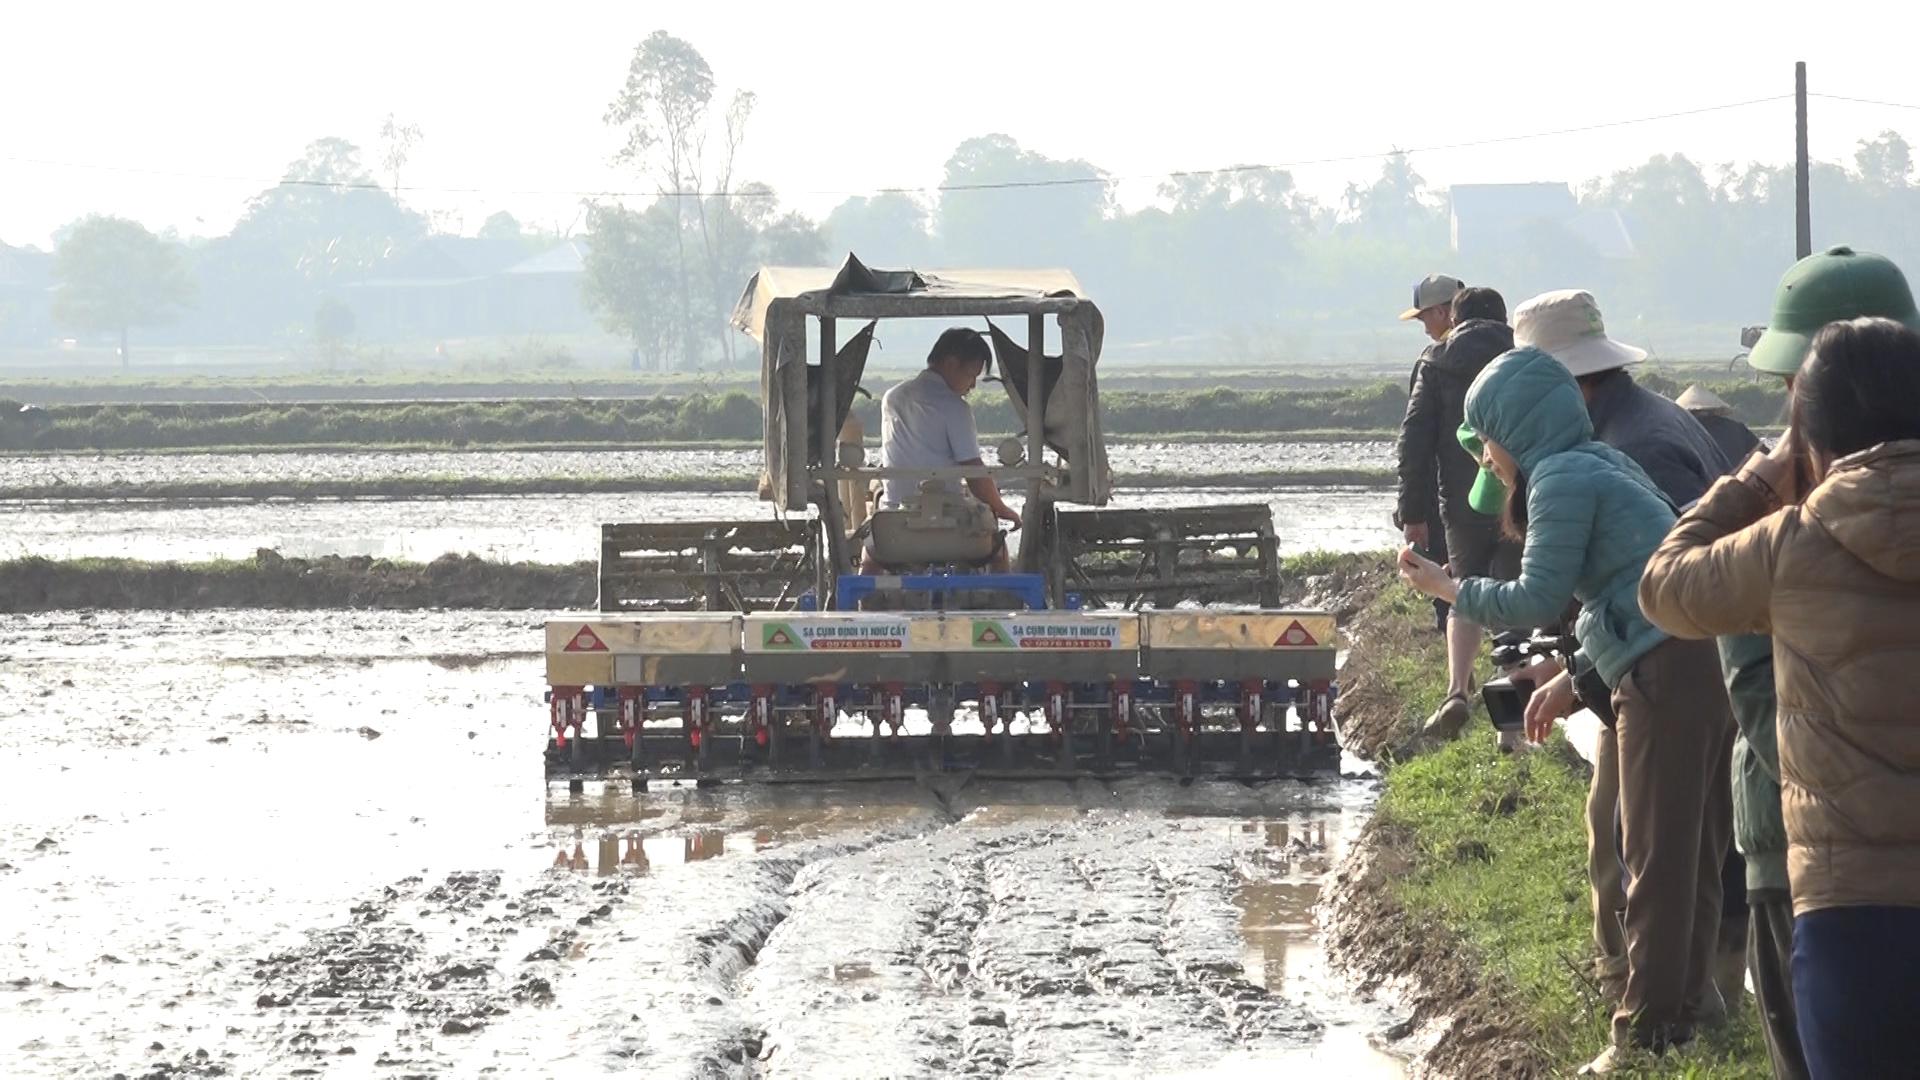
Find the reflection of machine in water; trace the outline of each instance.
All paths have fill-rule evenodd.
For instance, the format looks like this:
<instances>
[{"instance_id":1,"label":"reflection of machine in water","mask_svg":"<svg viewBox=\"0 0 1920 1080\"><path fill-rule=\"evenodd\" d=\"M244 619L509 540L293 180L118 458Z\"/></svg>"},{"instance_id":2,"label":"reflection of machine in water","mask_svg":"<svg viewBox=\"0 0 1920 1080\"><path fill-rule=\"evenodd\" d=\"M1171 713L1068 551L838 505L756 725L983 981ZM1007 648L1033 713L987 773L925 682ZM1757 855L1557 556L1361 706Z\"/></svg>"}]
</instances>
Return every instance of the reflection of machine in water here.
<instances>
[{"instance_id":1,"label":"reflection of machine in water","mask_svg":"<svg viewBox=\"0 0 1920 1080\"><path fill-rule=\"evenodd\" d=\"M1146 770L1266 777L1337 767L1332 715L1336 620L1324 611L1279 610L1277 542L1266 505L1105 510L1111 490L1096 373L1105 318L1066 271L873 272L851 256L839 270L763 268L747 286L733 323L761 344L766 494L781 520L604 525L598 614L547 623L548 776L574 782L613 774L635 780L879 778L948 770L1075 776ZM1002 388L1024 433L1002 444L997 464L924 469L872 467L862 446L842 442L879 319L980 319L988 328ZM1026 489L1014 573L982 573L979 517L953 496L924 494L898 510L867 512L866 495L877 480L949 484L980 476ZM871 544L883 574L856 573L861 547ZM837 332L844 319L864 324L842 345ZM1025 327L1024 345L993 323ZM1045 354L1050 322L1061 352Z\"/></svg>"},{"instance_id":2,"label":"reflection of machine in water","mask_svg":"<svg viewBox=\"0 0 1920 1080\"><path fill-rule=\"evenodd\" d=\"M1247 954L1243 962L1249 978L1273 992L1281 992L1289 975L1298 980L1319 980L1325 959L1316 935L1315 912L1330 866L1327 851L1327 821L1317 820L1295 825L1287 822L1249 822L1244 829L1263 834L1263 846L1255 849L1252 863L1235 893L1235 902L1241 910L1241 931Z\"/></svg>"},{"instance_id":3,"label":"reflection of machine in water","mask_svg":"<svg viewBox=\"0 0 1920 1080\"><path fill-rule=\"evenodd\" d=\"M720 857L728 851L728 833L715 829L699 829L679 835L646 835L637 831L600 833L594 840L596 851L590 862L586 850L587 840L577 833L570 847L564 843L557 846L553 867L581 873L591 871L602 877L622 873L644 874L655 868L696 862ZM737 852L749 853L772 842L772 833L734 834L734 845Z\"/></svg>"}]
</instances>

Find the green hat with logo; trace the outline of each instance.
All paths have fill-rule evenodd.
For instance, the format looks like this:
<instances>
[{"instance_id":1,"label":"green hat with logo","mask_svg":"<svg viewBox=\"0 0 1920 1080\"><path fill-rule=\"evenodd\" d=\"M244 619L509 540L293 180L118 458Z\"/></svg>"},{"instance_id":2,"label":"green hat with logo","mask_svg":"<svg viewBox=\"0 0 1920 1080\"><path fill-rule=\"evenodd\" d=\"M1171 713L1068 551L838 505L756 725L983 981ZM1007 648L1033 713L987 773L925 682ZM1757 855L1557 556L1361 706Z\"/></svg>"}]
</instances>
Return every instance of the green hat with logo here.
<instances>
[{"instance_id":1,"label":"green hat with logo","mask_svg":"<svg viewBox=\"0 0 1920 1080\"><path fill-rule=\"evenodd\" d=\"M1482 464L1469 494L1468 503L1473 510L1480 513L1495 516L1502 512L1506 496L1506 489L1500 479ZM1460 444L1475 461L1483 460L1484 442L1470 427L1463 422L1456 434Z\"/></svg>"},{"instance_id":2,"label":"green hat with logo","mask_svg":"<svg viewBox=\"0 0 1920 1080\"><path fill-rule=\"evenodd\" d=\"M1906 278L1895 264L1883 256L1839 245L1798 261L1783 277L1777 289L1767 329L1749 353L1748 362L1755 370L1781 376L1795 375L1802 364L1818 331L1829 323L1862 317L1885 317L1920 330L1920 314Z\"/></svg>"}]
</instances>

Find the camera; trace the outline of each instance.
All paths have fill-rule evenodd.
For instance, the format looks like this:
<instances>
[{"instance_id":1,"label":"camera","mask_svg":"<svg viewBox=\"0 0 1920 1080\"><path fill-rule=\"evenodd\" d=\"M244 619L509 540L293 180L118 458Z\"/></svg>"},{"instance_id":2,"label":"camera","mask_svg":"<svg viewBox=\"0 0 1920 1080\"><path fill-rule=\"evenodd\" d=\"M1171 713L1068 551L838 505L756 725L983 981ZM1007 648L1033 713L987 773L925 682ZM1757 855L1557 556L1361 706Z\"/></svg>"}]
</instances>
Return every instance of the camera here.
<instances>
[{"instance_id":1,"label":"camera","mask_svg":"<svg viewBox=\"0 0 1920 1080\"><path fill-rule=\"evenodd\" d=\"M1529 633L1509 632L1496 635L1492 640L1492 660L1502 674L1481 687L1482 702L1499 736L1501 748L1508 751L1518 745L1524 725L1526 703L1536 688L1535 682L1518 673L1533 661L1542 658L1557 659L1564 666L1579 649L1579 643L1572 635L1554 630L1535 630ZM1595 669L1590 668L1574 678L1574 693L1580 704L1594 713L1610 728L1614 721L1609 691Z\"/></svg>"}]
</instances>

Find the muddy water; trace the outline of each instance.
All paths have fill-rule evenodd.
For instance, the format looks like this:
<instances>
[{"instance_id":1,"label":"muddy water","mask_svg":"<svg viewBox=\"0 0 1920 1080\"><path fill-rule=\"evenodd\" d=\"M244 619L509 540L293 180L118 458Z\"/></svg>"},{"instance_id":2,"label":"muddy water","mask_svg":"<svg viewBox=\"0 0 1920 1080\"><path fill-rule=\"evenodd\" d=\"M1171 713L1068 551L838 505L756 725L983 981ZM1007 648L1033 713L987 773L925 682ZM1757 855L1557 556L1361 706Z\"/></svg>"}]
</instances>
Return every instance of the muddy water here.
<instances>
[{"instance_id":1,"label":"muddy water","mask_svg":"<svg viewBox=\"0 0 1920 1080\"><path fill-rule=\"evenodd\" d=\"M1370 804L1364 785L968 784L950 776L929 784L654 792L544 790L536 758L543 717L527 615L210 614L0 618L0 823L0 970L0 1050L8 1075L556 1076L643 1069L650 1076L1199 1075L1256 1068L1326 1076L1398 1075L1364 1040L1381 1019L1340 999L1321 965L1310 911L1321 881Z\"/></svg>"},{"instance_id":2,"label":"muddy water","mask_svg":"<svg viewBox=\"0 0 1920 1080\"><path fill-rule=\"evenodd\" d=\"M430 499L217 504L211 505L0 501L0 558L33 555L54 558L103 557L186 560L248 557L258 548L273 548L288 556L359 555L423 562L451 552L502 560L557 562L597 559L601 522L770 517L770 507L749 493L651 493L623 495L511 496ZM1113 506L1146 507L1261 501L1271 506L1282 553L1319 549L1347 551L1373 550L1392 545L1392 491L1382 489L1319 487L1255 490L1198 487L1182 490L1122 491Z\"/></svg>"},{"instance_id":3,"label":"muddy water","mask_svg":"<svg viewBox=\"0 0 1920 1080\"><path fill-rule=\"evenodd\" d=\"M646 476L650 477L757 476L762 461L758 448L715 449L486 451L374 451L343 453L247 453L0 456L0 489L64 484L80 486L151 483L343 481L443 477L525 480L548 477ZM1388 468L1392 463L1392 444L1381 440L1320 442L1180 443L1126 443L1108 448L1112 468L1123 474L1158 472L1185 474L1286 470Z\"/></svg>"}]
</instances>

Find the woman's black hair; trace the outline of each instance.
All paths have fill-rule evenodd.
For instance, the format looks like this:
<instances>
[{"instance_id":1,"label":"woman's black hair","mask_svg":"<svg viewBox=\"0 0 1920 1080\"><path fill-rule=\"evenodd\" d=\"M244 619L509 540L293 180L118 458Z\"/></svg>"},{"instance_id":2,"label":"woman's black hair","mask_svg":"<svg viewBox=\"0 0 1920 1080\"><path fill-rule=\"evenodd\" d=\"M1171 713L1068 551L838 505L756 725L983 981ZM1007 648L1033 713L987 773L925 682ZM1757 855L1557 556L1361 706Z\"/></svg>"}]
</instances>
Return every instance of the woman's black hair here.
<instances>
[{"instance_id":1,"label":"woman's black hair","mask_svg":"<svg viewBox=\"0 0 1920 1080\"><path fill-rule=\"evenodd\" d=\"M1508 539L1524 543L1527 526L1527 481L1524 473L1516 473L1514 482L1508 485L1499 520L1500 531Z\"/></svg>"},{"instance_id":2,"label":"woman's black hair","mask_svg":"<svg viewBox=\"0 0 1920 1080\"><path fill-rule=\"evenodd\" d=\"M1809 358L1794 380L1789 413L1794 437L1830 461L1888 442L1920 439L1920 334L1900 323L1885 318L1862 318L1827 324L1814 337Z\"/></svg>"}]
</instances>

